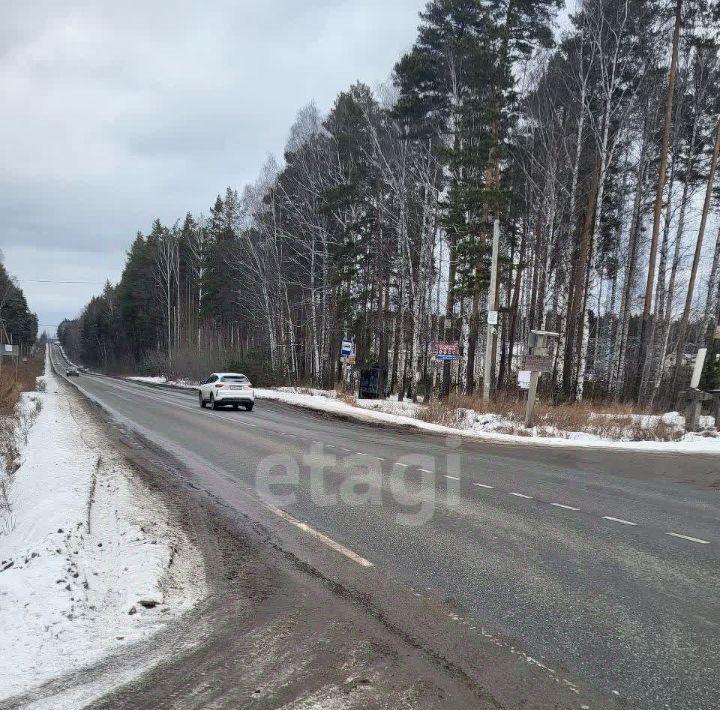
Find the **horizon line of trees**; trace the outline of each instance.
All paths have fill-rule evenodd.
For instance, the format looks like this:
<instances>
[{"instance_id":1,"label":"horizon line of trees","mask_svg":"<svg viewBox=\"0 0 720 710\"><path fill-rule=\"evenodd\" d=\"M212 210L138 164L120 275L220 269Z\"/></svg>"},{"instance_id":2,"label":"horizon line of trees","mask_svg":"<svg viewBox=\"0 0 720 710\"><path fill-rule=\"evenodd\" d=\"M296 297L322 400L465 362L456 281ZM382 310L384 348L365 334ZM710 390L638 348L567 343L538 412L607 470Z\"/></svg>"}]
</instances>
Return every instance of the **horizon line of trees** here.
<instances>
[{"instance_id":1,"label":"horizon line of trees","mask_svg":"<svg viewBox=\"0 0 720 710\"><path fill-rule=\"evenodd\" d=\"M341 379L340 347L343 337L353 338L358 365L377 363L388 368L392 390L404 397L473 393L488 378L496 391L514 388L531 329L559 332L552 369L542 387L557 400L578 401L588 396L660 407L674 403L700 346L712 349L706 378L718 379L719 342L713 339L720 319L720 236L717 167L720 150L720 62L718 51L720 4L715 0L583 0L559 42L554 41L553 19L563 0L432 0L421 15L416 43L395 65L391 84L374 92L359 82L340 94L325 117L312 103L300 110L290 132L282 164L269 160L255 184L218 196L208 215L188 215L171 226L156 220L148 234L137 233L120 281L89 302L78 319L64 322L58 332L66 348L89 365L198 377L209 367L240 367L259 380L332 387ZM493 224L502 226L496 298L500 313L493 359L486 364L487 320ZM459 361L438 366L434 357L437 342L458 343Z\"/></svg>"}]
</instances>

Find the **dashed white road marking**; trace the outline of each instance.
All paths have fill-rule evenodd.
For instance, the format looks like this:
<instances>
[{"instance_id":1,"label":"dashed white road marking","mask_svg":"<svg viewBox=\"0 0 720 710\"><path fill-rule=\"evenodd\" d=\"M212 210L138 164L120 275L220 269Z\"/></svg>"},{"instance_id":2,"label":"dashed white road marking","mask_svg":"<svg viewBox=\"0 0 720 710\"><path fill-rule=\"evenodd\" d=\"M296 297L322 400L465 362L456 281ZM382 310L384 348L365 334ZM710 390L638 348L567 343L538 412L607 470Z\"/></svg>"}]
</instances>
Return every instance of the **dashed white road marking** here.
<instances>
[{"instance_id":1,"label":"dashed white road marking","mask_svg":"<svg viewBox=\"0 0 720 710\"><path fill-rule=\"evenodd\" d=\"M637 526L637 523L609 516L603 516L603 519L605 519L609 521L615 522L626 525L633 526Z\"/></svg>"},{"instance_id":2,"label":"dashed white road marking","mask_svg":"<svg viewBox=\"0 0 720 710\"><path fill-rule=\"evenodd\" d=\"M489 485L480 483L478 482L473 482L473 485L479 487L486 489L494 489L494 486Z\"/></svg>"},{"instance_id":3,"label":"dashed white road marking","mask_svg":"<svg viewBox=\"0 0 720 710\"><path fill-rule=\"evenodd\" d=\"M279 517L285 520L299 529L311 535L332 549L342 554L363 567L374 567L373 563L341 544L332 539L289 514L283 510L272 506L268 506L269 510Z\"/></svg>"},{"instance_id":4,"label":"dashed white road marking","mask_svg":"<svg viewBox=\"0 0 720 710\"><path fill-rule=\"evenodd\" d=\"M696 543L701 544L710 544L710 542L705 540L673 532L667 533L667 535L682 539Z\"/></svg>"},{"instance_id":5,"label":"dashed white road marking","mask_svg":"<svg viewBox=\"0 0 720 710\"><path fill-rule=\"evenodd\" d=\"M410 465L406 463L395 462L397 463L393 464L396 466L407 467Z\"/></svg>"},{"instance_id":6,"label":"dashed white road marking","mask_svg":"<svg viewBox=\"0 0 720 710\"><path fill-rule=\"evenodd\" d=\"M356 455L361 456L369 456L369 454L362 452L356 452Z\"/></svg>"},{"instance_id":7,"label":"dashed white road marking","mask_svg":"<svg viewBox=\"0 0 720 710\"><path fill-rule=\"evenodd\" d=\"M381 461L385 461L386 459L382 457L374 457L378 460Z\"/></svg>"},{"instance_id":8,"label":"dashed white road marking","mask_svg":"<svg viewBox=\"0 0 720 710\"><path fill-rule=\"evenodd\" d=\"M509 495L525 499L531 499L534 497L528 495L516 492L510 492Z\"/></svg>"},{"instance_id":9,"label":"dashed white road marking","mask_svg":"<svg viewBox=\"0 0 720 710\"><path fill-rule=\"evenodd\" d=\"M459 477L457 477L449 475L445 475L445 478L452 480L458 481L461 480Z\"/></svg>"},{"instance_id":10,"label":"dashed white road marking","mask_svg":"<svg viewBox=\"0 0 720 710\"><path fill-rule=\"evenodd\" d=\"M569 505L558 503L551 503L552 506L568 510L575 511L580 511L580 508L574 507Z\"/></svg>"},{"instance_id":11,"label":"dashed white road marking","mask_svg":"<svg viewBox=\"0 0 720 710\"><path fill-rule=\"evenodd\" d=\"M433 472L433 471L423 468L419 468L417 469L421 472L429 473L432 474Z\"/></svg>"}]
</instances>

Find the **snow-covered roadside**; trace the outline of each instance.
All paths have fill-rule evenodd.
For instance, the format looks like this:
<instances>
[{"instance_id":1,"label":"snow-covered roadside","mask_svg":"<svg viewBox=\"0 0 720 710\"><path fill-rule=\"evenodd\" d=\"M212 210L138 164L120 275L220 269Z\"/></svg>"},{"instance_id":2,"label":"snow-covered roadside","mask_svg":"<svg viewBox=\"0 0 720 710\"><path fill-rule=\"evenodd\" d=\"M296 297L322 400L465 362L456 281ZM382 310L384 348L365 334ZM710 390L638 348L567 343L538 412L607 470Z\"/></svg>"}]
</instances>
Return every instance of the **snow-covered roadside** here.
<instances>
[{"instance_id":1,"label":"snow-covered roadside","mask_svg":"<svg viewBox=\"0 0 720 710\"><path fill-rule=\"evenodd\" d=\"M541 435L530 430L528 436L500 433L492 429L509 425L510 421L496 414L485 414L463 410L464 415L463 428L449 427L416 419L420 406L410 402L358 400L353 405L341 400L331 392L318 391L309 393L291 388L261 389L255 388L256 399L269 399L307 408L355 418L362 421L408 426L432 432L465 437L479 440L530 445L544 445L562 447L585 447L622 449L626 450L707 453L720 453L720 438L708 438L693 434L685 435L681 441L617 441L582 432L566 432L564 437ZM678 423L681 419L677 412L664 415L669 423Z\"/></svg>"},{"instance_id":2,"label":"snow-covered roadside","mask_svg":"<svg viewBox=\"0 0 720 710\"><path fill-rule=\"evenodd\" d=\"M163 502L132 475L100 427L87 412L75 405L77 397L61 386L48 368L44 379L46 391L25 395L25 405L38 401L41 408L21 450L21 465L14 475L10 491L13 523L8 532L0 536L0 679L0 700L29 691L52 679L76 671L148 637L185 612L205 595L202 559L182 530L177 527Z\"/></svg>"}]
</instances>

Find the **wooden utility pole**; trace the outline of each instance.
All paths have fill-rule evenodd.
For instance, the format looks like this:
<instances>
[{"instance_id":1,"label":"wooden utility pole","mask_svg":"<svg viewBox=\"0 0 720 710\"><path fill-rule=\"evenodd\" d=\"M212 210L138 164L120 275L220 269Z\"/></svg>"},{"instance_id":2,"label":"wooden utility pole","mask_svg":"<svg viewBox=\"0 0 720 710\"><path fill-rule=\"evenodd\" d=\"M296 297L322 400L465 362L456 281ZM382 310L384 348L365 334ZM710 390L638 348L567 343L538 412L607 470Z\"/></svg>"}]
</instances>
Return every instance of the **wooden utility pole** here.
<instances>
[{"instance_id":1,"label":"wooden utility pole","mask_svg":"<svg viewBox=\"0 0 720 710\"><path fill-rule=\"evenodd\" d=\"M682 10L683 0L676 0L675 20L672 49L672 54L665 107L663 131L660 154L659 174L653 214L653 226L648 266L648 270L640 337L639 359L637 365L637 374L636 391L639 398L641 389L641 380L646 356L648 329L653 297L656 265L661 219L667 172L668 156L671 132L674 94L678 70L678 62L679 44L682 20Z\"/></svg>"},{"instance_id":2,"label":"wooden utility pole","mask_svg":"<svg viewBox=\"0 0 720 710\"><path fill-rule=\"evenodd\" d=\"M483 400L488 401L491 395L497 345L497 322L498 274L500 227L499 220L494 220L492 257L488 301L488 318L483 383ZM491 324L491 320L496 321Z\"/></svg>"}]
</instances>

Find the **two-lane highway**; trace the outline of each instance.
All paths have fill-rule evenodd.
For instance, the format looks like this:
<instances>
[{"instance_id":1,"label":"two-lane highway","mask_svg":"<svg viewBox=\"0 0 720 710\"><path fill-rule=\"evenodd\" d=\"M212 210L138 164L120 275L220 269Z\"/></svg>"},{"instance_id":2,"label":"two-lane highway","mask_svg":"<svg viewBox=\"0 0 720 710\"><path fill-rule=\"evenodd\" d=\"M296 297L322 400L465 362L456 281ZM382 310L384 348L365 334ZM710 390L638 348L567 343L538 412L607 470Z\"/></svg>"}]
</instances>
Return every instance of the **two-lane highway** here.
<instances>
[{"instance_id":1,"label":"two-lane highway","mask_svg":"<svg viewBox=\"0 0 720 710\"><path fill-rule=\"evenodd\" d=\"M610 698L616 693L642 708L717 708L720 695L720 457L446 441L439 436L343 421L260 399L252 413L201 409L193 392L172 391L104 377L82 375L76 385L122 421L189 464L206 489L220 495L233 507L232 488L257 491L289 461L297 464L296 481L291 474L273 491L290 496L276 508L305 523L347 552L420 590L430 589L454 605L459 615L480 624L490 634L516 641L519 649L551 668L557 664ZM379 478L366 477L367 485L349 486L350 477L363 473L363 461L380 472ZM311 475L311 452L331 457L320 479Z\"/></svg>"}]
</instances>

